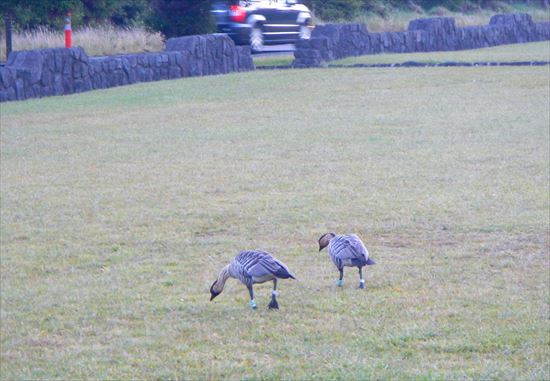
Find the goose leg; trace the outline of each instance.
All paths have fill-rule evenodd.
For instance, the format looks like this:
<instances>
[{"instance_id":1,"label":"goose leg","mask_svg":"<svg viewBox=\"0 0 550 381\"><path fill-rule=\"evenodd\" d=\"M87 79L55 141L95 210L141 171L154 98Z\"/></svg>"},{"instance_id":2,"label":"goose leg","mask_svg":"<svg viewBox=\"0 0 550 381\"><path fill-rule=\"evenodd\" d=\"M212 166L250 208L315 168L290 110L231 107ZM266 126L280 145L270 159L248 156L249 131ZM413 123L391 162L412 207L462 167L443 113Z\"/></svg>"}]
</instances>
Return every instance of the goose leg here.
<instances>
[{"instance_id":1,"label":"goose leg","mask_svg":"<svg viewBox=\"0 0 550 381\"><path fill-rule=\"evenodd\" d=\"M360 289L364 289L365 285L365 281L363 277L362 271L362 267L359 267L359 272L360 282L359 287Z\"/></svg>"},{"instance_id":2,"label":"goose leg","mask_svg":"<svg viewBox=\"0 0 550 381\"><path fill-rule=\"evenodd\" d=\"M273 279L273 283L272 298L270 303L268 306L269 309L278 309L279 307L276 298L277 293L276 290L277 283L277 279Z\"/></svg>"},{"instance_id":3,"label":"goose leg","mask_svg":"<svg viewBox=\"0 0 550 381\"><path fill-rule=\"evenodd\" d=\"M254 299L254 293L252 285L247 285L247 286L249 293L250 297L250 301L249 303L250 307L254 310L256 309L256 303Z\"/></svg>"},{"instance_id":4,"label":"goose leg","mask_svg":"<svg viewBox=\"0 0 550 381\"><path fill-rule=\"evenodd\" d=\"M343 275L344 275L343 271L343 267L339 269L339 270L340 275L339 278L336 283L338 285L336 286L342 287L343 285Z\"/></svg>"}]
</instances>

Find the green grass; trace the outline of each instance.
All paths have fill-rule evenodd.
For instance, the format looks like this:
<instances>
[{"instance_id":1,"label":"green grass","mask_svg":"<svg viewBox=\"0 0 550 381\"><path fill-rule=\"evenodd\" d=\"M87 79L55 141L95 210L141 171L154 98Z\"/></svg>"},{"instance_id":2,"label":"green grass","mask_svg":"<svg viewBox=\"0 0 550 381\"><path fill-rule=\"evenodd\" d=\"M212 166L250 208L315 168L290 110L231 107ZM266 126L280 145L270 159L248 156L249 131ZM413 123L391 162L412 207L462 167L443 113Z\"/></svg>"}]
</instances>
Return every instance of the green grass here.
<instances>
[{"instance_id":1,"label":"green grass","mask_svg":"<svg viewBox=\"0 0 550 381\"><path fill-rule=\"evenodd\" d=\"M507 62L530 61L545 61L550 62L550 45L547 41L522 44L517 44L505 45L481 49L444 52L405 53L366 55L345 58L340 60L331 61L330 65L376 64L400 63L411 61L426 63L437 63L453 61L456 62ZM291 65L294 59L293 53L288 55L270 57L266 56L254 57L255 67Z\"/></svg>"},{"instance_id":2,"label":"green grass","mask_svg":"<svg viewBox=\"0 0 550 381\"><path fill-rule=\"evenodd\" d=\"M505 45L481 49L443 52L412 53L367 55L345 58L341 60L332 61L331 64L353 65L354 64L369 64L402 63L408 61L413 61L427 63L438 63L451 61L460 62L507 62L530 61L545 61L550 62L550 43L547 41L533 43Z\"/></svg>"},{"instance_id":3,"label":"green grass","mask_svg":"<svg viewBox=\"0 0 550 381\"><path fill-rule=\"evenodd\" d=\"M1 379L495 379L550 379L549 236L549 75L547 67L490 68L336 69L255 72L150 83L68 96L1 104L1 265ZM270 285L256 286L258 311L248 309L246 289L233 280L214 302L209 302L209 288L219 271L241 248L270 250L295 272L300 281L280 281L279 312L268 312ZM366 271L367 290L359 290L356 271L347 271L343 290L335 287L337 272L325 254L317 251L317 238L326 231L359 233L377 264Z\"/></svg>"},{"instance_id":4,"label":"green grass","mask_svg":"<svg viewBox=\"0 0 550 381\"><path fill-rule=\"evenodd\" d=\"M253 56L253 60L256 67L275 66L286 66L291 65L294 59L294 53L287 54L274 56Z\"/></svg>"}]
</instances>

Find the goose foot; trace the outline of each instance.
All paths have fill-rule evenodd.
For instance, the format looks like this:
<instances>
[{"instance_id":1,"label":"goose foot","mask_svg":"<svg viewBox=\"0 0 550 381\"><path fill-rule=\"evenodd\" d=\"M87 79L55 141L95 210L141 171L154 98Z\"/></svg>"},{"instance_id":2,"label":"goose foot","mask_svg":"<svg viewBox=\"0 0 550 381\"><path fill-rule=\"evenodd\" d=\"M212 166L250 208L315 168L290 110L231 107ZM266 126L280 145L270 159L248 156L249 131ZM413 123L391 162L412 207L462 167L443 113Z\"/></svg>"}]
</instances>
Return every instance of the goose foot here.
<instances>
[{"instance_id":1,"label":"goose foot","mask_svg":"<svg viewBox=\"0 0 550 381\"><path fill-rule=\"evenodd\" d=\"M279 309L278 303L277 303L276 299L272 298L272 299L269 305L268 306L269 309Z\"/></svg>"}]
</instances>

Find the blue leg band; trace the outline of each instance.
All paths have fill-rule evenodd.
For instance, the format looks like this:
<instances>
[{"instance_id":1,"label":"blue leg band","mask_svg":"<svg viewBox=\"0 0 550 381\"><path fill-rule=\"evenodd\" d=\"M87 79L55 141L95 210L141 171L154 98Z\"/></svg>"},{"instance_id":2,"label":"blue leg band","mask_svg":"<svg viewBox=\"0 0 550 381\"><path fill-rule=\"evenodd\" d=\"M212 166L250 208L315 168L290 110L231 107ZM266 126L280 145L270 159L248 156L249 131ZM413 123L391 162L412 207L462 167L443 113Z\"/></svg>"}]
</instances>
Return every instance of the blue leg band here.
<instances>
[{"instance_id":1,"label":"blue leg band","mask_svg":"<svg viewBox=\"0 0 550 381\"><path fill-rule=\"evenodd\" d=\"M340 279L336 281L336 285L340 287L343 286L343 280L340 280Z\"/></svg>"},{"instance_id":2,"label":"blue leg band","mask_svg":"<svg viewBox=\"0 0 550 381\"><path fill-rule=\"evenodd\" d=\"M255 300L251 300L249 303L249 304L252 309L256 309L257 306Z\"/></svg>"}]
</instances>

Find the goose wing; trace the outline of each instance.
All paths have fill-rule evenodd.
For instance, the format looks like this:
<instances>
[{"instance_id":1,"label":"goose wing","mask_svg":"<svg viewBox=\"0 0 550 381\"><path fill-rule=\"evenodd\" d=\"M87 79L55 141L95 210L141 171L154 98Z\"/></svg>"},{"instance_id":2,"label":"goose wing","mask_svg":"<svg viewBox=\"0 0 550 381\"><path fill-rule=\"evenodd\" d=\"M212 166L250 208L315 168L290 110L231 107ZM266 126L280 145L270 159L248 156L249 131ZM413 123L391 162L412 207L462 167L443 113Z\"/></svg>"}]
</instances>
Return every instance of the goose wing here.
<instances>
[{"instance_id":1,"label":"goose wing","mask_svg":"<svg viewBox=\"0 0 550 381\"><path fill-rule=\"evenodd\" d=\"M288 269L285 264L275 258L268 253L261 251L256 250L252 251L248 251L240 253L239 256L246 273L253 278L259 279L269 275L273 275L279 278L295 278Z\"/></svg>"},{"instance_id":2,"label":"goose wing","mask_svg":"<svg viewBox=\"0 0 550 381\"><path fill-rule=\"evenodd\" d=\"M351 260L355 259L364 260L368 260L368 252L366 248L361 240L358 236L354 234L339 236L334 243L334 245L332 248L336 257L342 260Z\"/></svg>"}]
</instances>

